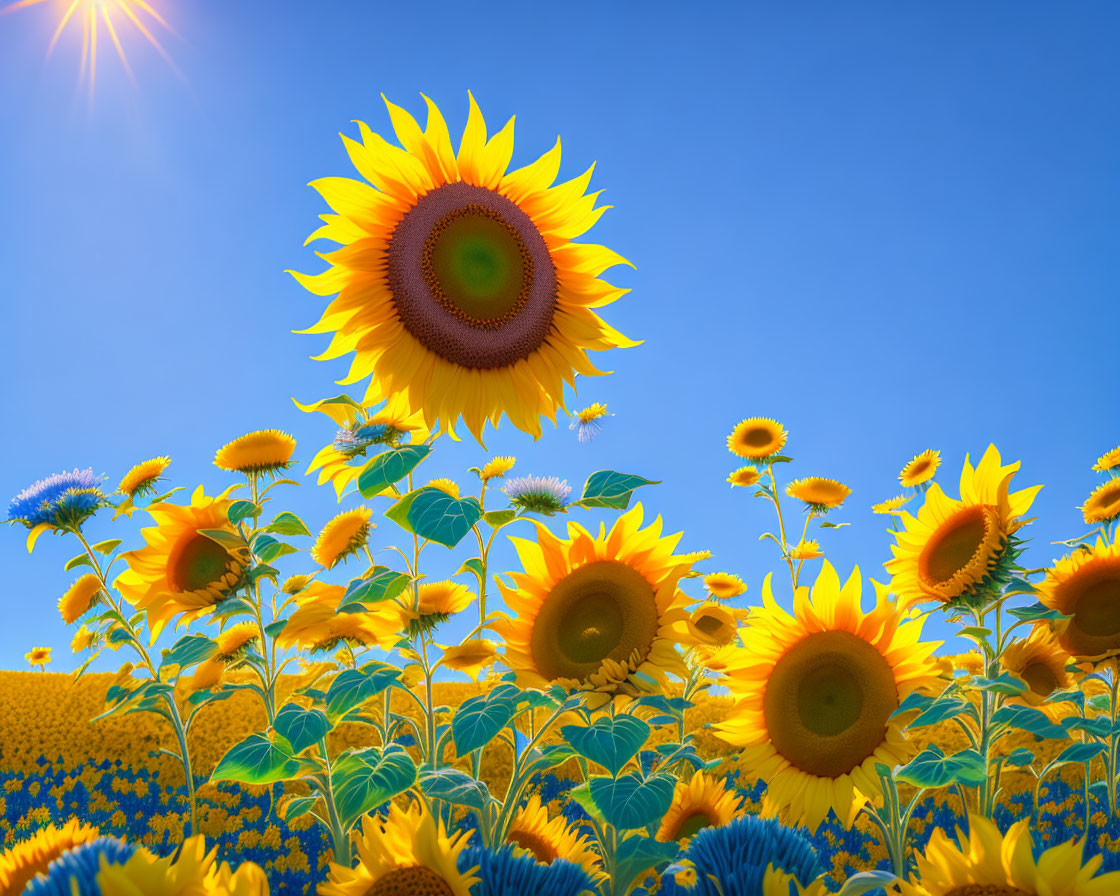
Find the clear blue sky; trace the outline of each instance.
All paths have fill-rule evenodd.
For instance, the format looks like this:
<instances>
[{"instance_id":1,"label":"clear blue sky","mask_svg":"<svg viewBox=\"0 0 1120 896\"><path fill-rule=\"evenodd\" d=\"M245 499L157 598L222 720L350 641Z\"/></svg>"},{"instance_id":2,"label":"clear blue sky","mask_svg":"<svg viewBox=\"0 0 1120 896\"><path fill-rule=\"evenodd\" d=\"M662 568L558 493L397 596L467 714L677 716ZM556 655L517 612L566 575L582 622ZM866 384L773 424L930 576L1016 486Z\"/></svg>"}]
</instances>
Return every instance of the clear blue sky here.
<instances>
[{"instance_id":1,"label":"clear blue sky","mask_svg":"<svg viewBox=\"0 0 1120 896\"><path fill-rule=\"evenodd\" d=\"M692 549L711 548L716 568L742 574L754 599L775 554L756 537L772 524L767 507L723 482L736 462L723 445L732 424L748 415L777 416L788 426L795 473L841 478L855 491L838 520L853 525L821 536L835 565L881 578L889 538L868 505L898 492L897 468L922 448L941 448L950 493L966 451L977 457L990 441L1023 465L1022 486L1044 480L1030 560L1043 565L1057 553L1049 543L1082 531L1077 507L1095 483L1091 462L1120 441L1115 352L1120 234L1120 7L1106 2L663 4L160 2L179 34L164 41L183 78L125 28L138 85L131 85L105 43L93 105L78 82L78 42L70 32L44 62L56 2L0 18L0 268L3 272L1 492L5 501L37 477L90 464L114 483L133 462L166 452L175 484L219 486L226 481L210 462L218 445L252 428L281 427L297 435L303 462L334 434L330 424L290 404L333 394L346 366L308 361L327 340L288 332L316 321L320 303L283 272L320 266L302 242L325 207L307 181L352 172L337 133L357 118L387 132L380 92L420 115L422 91L440 103L455 134L464 124L470 88L493 123L518 115L517 165L564 139L566 177L598 161L594 185L614 208L589 235L633 260L637 270L615 272L634 292L605 312L608 321L646 344L608 357L614 376L584 383L579 402L606 401L617 415L592 445L578 445L566 426L535 443L513 430L490 439L490 450L517 455L520 473L558 474L578 487L590 471L610 467L665 481L641 496ZM0 667L27 668L22 654L35 643L55 646L57 670L75 666L54 602L75 575L60 570L73 548L49 537L28 557L22 530L0 530L4 588ZM338 510L331 494L305 486L289 503L316 528ZM427 470L451 476L482 458L475 445L442 447ZM375 535L380 546L393 536L388 522ZM100 521L94 536L117 533Z\"/></svg>"}]
</instances>

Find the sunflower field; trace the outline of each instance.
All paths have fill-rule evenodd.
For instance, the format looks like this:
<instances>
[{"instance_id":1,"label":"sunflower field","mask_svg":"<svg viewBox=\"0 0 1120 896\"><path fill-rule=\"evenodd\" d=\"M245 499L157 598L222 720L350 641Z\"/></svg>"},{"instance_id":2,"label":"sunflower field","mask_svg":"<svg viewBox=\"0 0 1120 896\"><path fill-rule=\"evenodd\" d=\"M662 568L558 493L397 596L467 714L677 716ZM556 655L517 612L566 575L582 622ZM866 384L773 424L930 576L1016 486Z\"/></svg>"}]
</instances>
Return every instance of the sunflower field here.
<instances>
[{"instance_id":1,"label":"sunflower field","mask_svg":"<svg viewBox=\"0 0 1120 896\"><path fill-rule=\"evenodd\" d=\"M797 474L796 435L766 416L728 422L729 486L767 507L772 565L756 598L737 573L710 570L708 552L682 553L656 513L656 483L630 471L598 470L576 492L562 478L519 475L514 457L489 455L456 479L427 477L423 465L450 440L485 440L488 428L513 427L536 439L563 414L581 442L593 438L610 413L602 403L568 411L576 379L602 375L589 356L638 345L599 316L626 293L603 276L627 259L584 238L606 209L589 190L591 171L559 184L560 145L513 171L514 122L491 134L473 95L458 148L430 99L424 124L387 100L392 136L358 123L357 139L342 137L357 176L314 181L327 207L308 242L325 243L322 271L292 275L323 304L319 321L306 332L330 336L323 360L351 356L344 393L298 407L322 421L324 445L300 458L295 439L279 429L250 431L215 451L228 485L216 494L171 482L169 456L141 461L116 480L80 467L36 481L10 501L7 521L24 528L29 552L47 534L73 543L72 584L57 603L82 666L72 676L47 673L51 649L32 647L27 670L0 673L0 895L337 896L860 896L1117 896L1120 892L1120 446L1086 462L1100 481L1079 506L1085 523L1049 567L1029 568L1024 554L1038 488L995 448L947 462L931 448L900 467L899 495L873 507L892 532L882 582L828 563L823 546L851 492L841 481ZM299 460L341 511L316 533L288 507ZM922 631L936 613L974 648L954 655ZM129 543L106 531L136 518L146 525ZM497 544L515 548L513 569L494 563ZM596 530L580 522L587 509L609 516Z\"/></svg>"}]
</instances>

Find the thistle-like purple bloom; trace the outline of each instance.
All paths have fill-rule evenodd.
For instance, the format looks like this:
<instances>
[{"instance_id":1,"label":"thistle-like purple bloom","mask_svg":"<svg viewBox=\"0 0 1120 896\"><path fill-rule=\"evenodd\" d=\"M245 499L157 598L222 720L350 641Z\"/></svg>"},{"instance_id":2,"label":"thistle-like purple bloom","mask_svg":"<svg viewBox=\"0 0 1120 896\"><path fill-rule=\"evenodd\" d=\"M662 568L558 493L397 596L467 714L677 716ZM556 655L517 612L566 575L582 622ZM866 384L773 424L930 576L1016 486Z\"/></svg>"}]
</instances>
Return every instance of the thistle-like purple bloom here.
<instances>
[{"instance_id":1,"label":"thistle-like purple bloom","mask_svg":"<svg viewBox=\"0 0 1120 896\"><path fill-rule=\"evenodd\" d=\"M375 444L386 444L395 441L400 433L392 426L385 423L375 423L368 422L356 424L351 427L339 430L333 443L333 447L341 453L351 457L364 453L366 449Z\"/></svg>"},{"instance_id":2,"label":"thistle-like purple bloom","mask_svg":"<svg viewBox=\"0 0 1120 896\"><path fill-rule=\"evenodd\" d=\"M526 511L550 515L563 511L567 503L567 499L572 490L564 480L554 477L525 476L508 479L503 490L513 504Z\"/></svg>"},{"instance_id":3,"label":"thistle-like purple bloom","mask_svg":"<svg viewBox=\"0 0 1120 896\"><path fill-rule=\"evenodd\" d=\"M100 488L99 481L90 467L84 470L57 473L38 481L23 491L9 503L8 522L20 522L30 529L44 523L57 527L76 527L108 502Z\"/></svg>"}]
</instances>

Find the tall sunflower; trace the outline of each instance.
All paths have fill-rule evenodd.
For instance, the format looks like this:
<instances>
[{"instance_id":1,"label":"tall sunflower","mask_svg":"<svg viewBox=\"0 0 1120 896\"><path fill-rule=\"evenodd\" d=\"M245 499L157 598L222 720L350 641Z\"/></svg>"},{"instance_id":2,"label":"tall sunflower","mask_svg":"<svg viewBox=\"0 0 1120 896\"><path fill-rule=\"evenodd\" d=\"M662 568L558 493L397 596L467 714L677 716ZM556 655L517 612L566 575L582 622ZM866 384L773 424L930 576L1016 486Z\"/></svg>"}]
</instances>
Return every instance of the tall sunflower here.
<instances>
[{"instance_id":1,"label":"tall sunflower","mask_svg":"<svg viewBox=\"0 0 1120 896\"><path fill-rule=\"evenodd\" d=\"M1027 639L1017 639L1008 646L1002 655L1001 662L1003 669L1020 678L1027 684L1028 688L1018 699L1031 706L1044 706L1057 712L1061 704L1046 704L1046 699L1054 692L1068 689L1073 682L1066 667L1072 662L1072 657L1062 646L1047 624L1035 625Z\"/></svg>"},{"instance_id":2,"label":"tall sunflower","mask_svg":"<svg viewBox=\"0 0 1120 896\"><path fill-rule=\"evenodd\" d=\"M568 540L557 538L537 523L537 540L512 539L525 572L509 573L515 587L498 582L504 599L513 616L499 626L507 645L505 661L525 686L543 687L556 683L598 693L597 701L619 693L633 695L643 689L642 677L666 684L666 673L687 674L675 644L690 641L686 626L688 601L677 585L690 566L687 560L673 553L680 535L661 537L661 518L642 530L642 507L638 506L619 517L608 533L602 525L597 538L577 523L568 523Z\"/></svg>"},{"instance_id":3,"label":"tall sunflower","mask_svg":"<svg viewBox=\"0 0 1120 896\"><path fill-rule=\"evenodd\" d=\"M549 820L548 811L542 804L538 795L534 794L513 818L506 839L516 847L529 853L541 864L551 864L559 858L578 865L594 880L605 875L601 858L591 845L590 840L572 828L562 815Z\"/></svg>"},{"instance_id":4,"label":"tall sunflower","mask_svg":"<svg viewBox=\"0 0 1120 896\"><path fill-rule=\"evenodd\" d=\"M889 600L886 589L876 584L876 606L866 614L861 607L861 584L858 568L842 587L833 567L826 560L812 589L797 588L792 616L775 603L768 576L763 588L763 607L753 609L740 633L743 644L724 672L735 708L716 728L723 740L742 748L742 765L768 784L763 810L769 815L784 810L814 830L832 808L843 823L850 824L865 797L879 792L875 764L900 765L916 747L903 736L904 721L892 715L907 695L919 687L937 684L937 668L929 659L937 644L919 642L921 623L912 621Z\"/></svg>"},{"instance_id":5,"label":"tall sunflower","mask_svg":"<svg viewBox=\"0 0 1120 896\"><path fill-rule=\"evenodd\" d=\"M308 240L329 239L343 248L321 255L331 267L314 277L292 272L303 286L320 297L338 294L309 332L335 334L322 360L355 353L346 383L370 379L366 401L407 393L409 407L422 412L429 429L440 425L451 432L460 418L478 439L487 420L496 425L504 412L514 426L539 438L541 414L553 419L564 406L564 384L573 385L575 375L599 375L586 353L636 344L603 322L594 311L626 293L599 277L605 270L626 260L603 246L570 242L596 223L606 207L596 207L597 193L585 194L592 172L553 187L560 165L560 143L529 166L507 173L513 150L513 120L489 140L482 113L470 95L468 121L457 153L453 150L447 126L436 104L427 99L428 121L423 131L409 113L385 100L400 147L394 146L360 122L361 143L342 137L352 161L364 180L325 178L312 183L333 210Z\"/></svg>"},{"instance_id":6,"label":"tall sunflower","mask_svg":"<svg viewBox=\"0 0 1120 896\"><path fill-rule=\"evenodd\" d=\"M240 585L249 559L247 548L236 547L232 540L221 543L202 533L207 530L221 530L236 539L237 531L228 520L228 509L232 502L225 497L229 490L216 498L206 497L201 486L193 494L189 505L161 503L146 509L157 525L141 530L146 546L123 555L129 567L115 579L115 585L127 601L146 613L154 639L168 622L179 616L179 624L188 623L208 612Z\"/></svg>"},{"instance_id":7,"label":"tall sunflower","mask_svg":"<svg viewBox=\"0 0 1120 896\"><path fill-rule=\"evenodd\" d=\"M662 841L676 841L685 846L696 833L705 828L725 825L743 814L741 803L734 790L726 787L724 781L697 771L688 782L682 781L677 783L670 807L662 821L655 838Z\"/></svg>"},{"instance_id":8,"label":"tall sunflower","mask_svg":"<svg viewBox=\"0 0 1120 896\"><path fill-rule=\"evenodd\" d=\"M1120 656L1120 544L1099 539L1091 548L1077 550L1058 561L1049 571L1037 590L1039 600L1045 605L1069 617L1057 624L1060 646L1079 659L1097 661Z\"/></svg>"},{"instance_id":9,"label":"tall sunflower","mask_svg":"<svg viewBox=\"0 0 1120 896\"><path fill-rule=\"evenodd\" d=\"M1041 486L1010 492L1010 483L1020 464L1003 465L998 450L991 444L975 469L966 457L960 480L960 500L948 497L936 482L930 485L916 517L905 510L897 513L903 527L894 533L897 543L891 547L893 558L884 565L892 576L891 588L905 607L930 599L946 603L968 595L982 593L986 585L1004 573L1003 567L1017 555L1011 537L1027 522L1024 518Z\"/></svg>"}]
</instances>

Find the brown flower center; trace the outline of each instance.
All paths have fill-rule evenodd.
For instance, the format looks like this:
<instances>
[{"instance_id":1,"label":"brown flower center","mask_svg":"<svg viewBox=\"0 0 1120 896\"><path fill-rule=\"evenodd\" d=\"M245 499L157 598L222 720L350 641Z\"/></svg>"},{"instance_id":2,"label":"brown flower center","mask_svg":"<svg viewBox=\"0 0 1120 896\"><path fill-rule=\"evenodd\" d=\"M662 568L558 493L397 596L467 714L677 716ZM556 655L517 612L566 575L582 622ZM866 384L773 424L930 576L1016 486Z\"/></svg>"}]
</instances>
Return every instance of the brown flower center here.
<instances>
[{"instance_id":1,"label":"brown flower center","mask_svg":"<svg viewBox=\"0 0 1120 896\"><path fill-rule=\"evenodd\" d=\"M918 566L919 576L925 586L933 590L946 600L951 600L984 579L997 556L1003 541L999 528L999 517L997 508L981 505L970 505L960 509L942 523L930 538L919 555Z\"/></svg>"},{"instance_id":2,"label":"brown flower center","mask_svg":"<svg viewBox=\"0 0 1120 896\"><path fill-rule=\"evenodd\" d=\"M433 870L424 866L397 867L378 878L366 892L364 896L454 896L454 892L445 880Z\"/></svg>"},{"instance_id":3,"label":"brown flower center","mask_svg":"<svg viewBox=\"0 0 1120 896\"><path fill-rule=\"evenodd\" d=\"M229 569L233 559L227 550L211 539L201 534L194 534L185 539L176 546L168 560L167 575L169 586L175 591L183 593L205 590L220 581Z\"/></svg>"},{"instance_id":4,"label":"brown flower center","mask_svg":"<svg viewBox=\"0 0 1120 896\"><path fill-rule=\"evenodd\" d=\"M1033 896L1035 895L1016 887L1004 884L989 884L971 883L955 887L942 895L945 896Z\"/></svg>"},{"instance_id":5,"label":"brown flower center","mask_svg":"<svg viewBox=\"0 0 1120 896\"><path fill-rule=\"evenodd\" d=\"M1120 651L1120 558L1109 557L1090 561L1076 571L1055 593L1057 609L1072 616L1060 638L1061 644L1075 656L1094 657Z\"/></svg>"},{"instance_id":6,"label":"brown flower center","mask_svg":"<svg viewBox=\"0 0 1120 896\"><path fill-rule=\"evenodd\" d=\"M1025 666L1018 674L1027 684L1031 691L1041 697L1048 697L1058 687L1058 679L1053 670L1044 662L1034 661Z\"/></svg>"}]
</instances>

